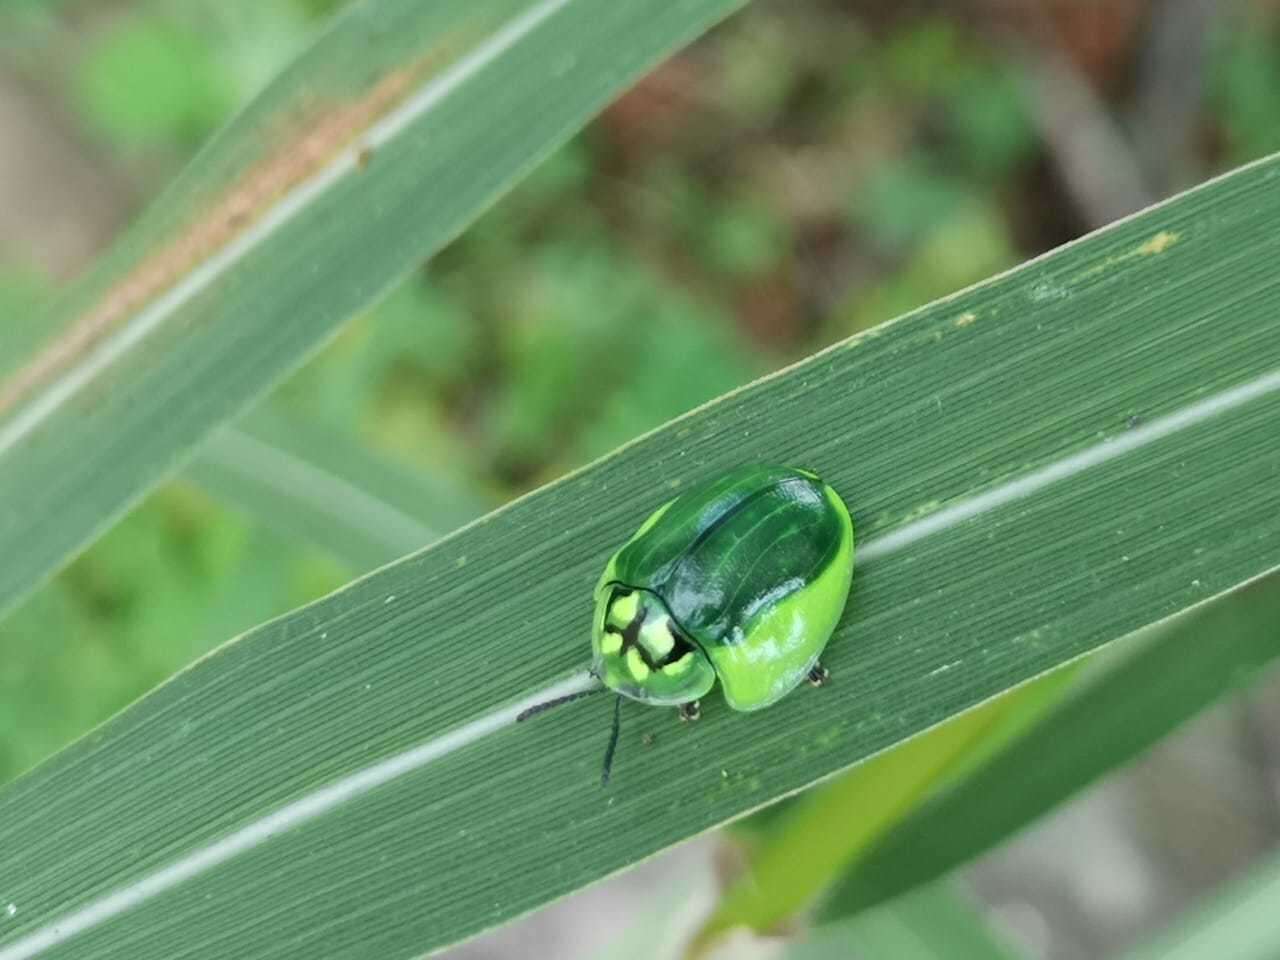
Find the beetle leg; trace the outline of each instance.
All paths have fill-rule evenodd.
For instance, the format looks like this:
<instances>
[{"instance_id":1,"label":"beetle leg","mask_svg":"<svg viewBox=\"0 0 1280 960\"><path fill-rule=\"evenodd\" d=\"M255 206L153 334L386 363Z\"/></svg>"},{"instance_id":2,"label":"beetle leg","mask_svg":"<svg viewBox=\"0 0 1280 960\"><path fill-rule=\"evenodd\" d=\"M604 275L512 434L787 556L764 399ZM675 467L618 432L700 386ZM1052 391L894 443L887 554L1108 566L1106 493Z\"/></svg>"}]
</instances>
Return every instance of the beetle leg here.
<instances>
[{"instance_id":1,"label":"beetle leg","mask_svg":"<svg viewBox=\"0 0 1280 960\"><path fill-rule=\"evenodd\" d=\"M830 676L829 671L820 663L815 663L807 675L808 682L815 687L820 687L824 685Z\"/></svg>"},{"instance_id":2,"label":"beetle leg","mask_svg":"<svg viewBox=\"0 0 1280 960\"><path fill-rule=\"evenodd\" d=\"M696 700L678 705L679 719L684 722L696 721L700 716L700 702Z\"/></svg>"}]
</instances>

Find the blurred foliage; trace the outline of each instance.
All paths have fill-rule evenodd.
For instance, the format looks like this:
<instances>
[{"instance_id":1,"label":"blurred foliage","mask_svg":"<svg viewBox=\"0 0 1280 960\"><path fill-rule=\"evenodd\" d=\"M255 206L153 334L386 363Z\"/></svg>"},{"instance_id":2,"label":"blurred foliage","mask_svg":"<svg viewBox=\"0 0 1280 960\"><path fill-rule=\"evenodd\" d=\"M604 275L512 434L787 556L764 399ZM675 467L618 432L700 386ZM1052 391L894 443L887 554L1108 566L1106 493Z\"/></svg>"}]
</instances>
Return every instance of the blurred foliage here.
<instances>
[{"instance_id":1,"label":"blurred foliage","mask_svg":"<svg viewBox=\"0 0 1280 960\"><path fill-rule=\"evenodd\" d=\"M491 500L517 495L734 386L841 337L965 286L1077 235L1081 223L1047 162L1008 37L1019 25L927 3L893 11L867 2L794 4L763 0L640 83L421 272L346 330L270 400L293 414L353 437L404 463L465 482ZM10 778L227 636L334 587L353 572L309 547L285 542L181 482L151 498L0 627L0 782ZM197 5L175 0L11 0L0 6L0 67L48 100L51 115L121 178L121 196L149 197L317 29L342 0L241 0ZM1219 20L1211 39L1196 163L1206 172L1280 148L1280 58L1274 9L1261 4ZM6 342L20 352L48 285L0 263L0 304ZM1109 73L1092 77L1121 110L1127 95ZM1076 42L1068 3L1058 15L1066 54ZM1119 55L1134 64L1142 54L1139 34Z\"/></svg>"},{"instance_id":2,"label":"blurred foliage","mask_svg":"<svg viewBox=\"0 0 1280 960\"><path fill-rule=\"evenodd\" d=\"M11 777L86 731L202 653L247 627L343 583L347 573L326 555L278 539L263 528L216 506L202 493L184 485L167 488L122 521L51 583L0 623L0 646L7 654L0 662L0 773Z\"/></svg>"},{"instance_id":3,"label":"blurred foliage","mask_svg":"<svg viewBox=\"0 0 1280 960\"><path fill-rule=\"evenodd\" d=\"M1213 65L1208 92L1211 107L1222 125L1215 132L1225 144L1225 160L1227 164L1239 164L1280 149L1280 40L1280 20L1273 11L1267 18L1258 10L1243 15L1229 28L1221 28L1213 38Z\"/></svg>"},{"instance_id":4,"label":"blurred foliage","mask_svg":"<svg viewBox=\"0 0 1280 960\"><path fill-rule=\"evenodd\" d=\"M220 71L205 40L196 32L164 20L137 17L113 26L101 36L77 68L73 95L80 114L88 125L123 150L153 148L171 143L196 145L227 112L233 101L227 75Z\"/></svg>"}]
</instances>

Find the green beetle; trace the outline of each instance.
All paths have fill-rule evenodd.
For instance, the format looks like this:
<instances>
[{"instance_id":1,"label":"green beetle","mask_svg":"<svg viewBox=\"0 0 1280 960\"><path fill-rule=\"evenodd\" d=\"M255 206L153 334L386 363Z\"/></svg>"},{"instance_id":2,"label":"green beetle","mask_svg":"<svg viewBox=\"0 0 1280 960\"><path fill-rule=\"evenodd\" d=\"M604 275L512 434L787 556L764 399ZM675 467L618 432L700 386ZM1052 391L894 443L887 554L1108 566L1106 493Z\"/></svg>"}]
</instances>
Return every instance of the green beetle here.
<instances>
[{"instance_id":1,"label":"green beetle","mask_svg":"<svg viewBox=\"0 0 1280 960\"><path fill-rule=\"evenodd\" d=\"M843 610L850 586L853 566L853 526L847 507L833 489L808 470L749 464L687 492L661 506L609 560L595 588L591 671L606 688L619 694L604 775L606 782L616 740L621 697L656 705L679 706L682 718L696 719L698 703L719 678L729 707L746 712L771 705L806 679L819 684L826 675L818 660Z\"/></svg>"}]
</instances>

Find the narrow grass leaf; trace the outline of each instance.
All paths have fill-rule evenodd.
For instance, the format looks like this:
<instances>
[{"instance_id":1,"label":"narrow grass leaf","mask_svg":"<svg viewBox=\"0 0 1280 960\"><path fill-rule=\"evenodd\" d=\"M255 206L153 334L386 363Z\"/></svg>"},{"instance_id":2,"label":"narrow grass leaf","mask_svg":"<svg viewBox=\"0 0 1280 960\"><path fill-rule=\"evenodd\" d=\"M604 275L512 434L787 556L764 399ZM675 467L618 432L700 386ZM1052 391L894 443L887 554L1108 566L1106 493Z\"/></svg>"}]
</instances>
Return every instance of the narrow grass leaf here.
<instances>
[{"instance_id":1,"label":"narrow grass leaf","mask_svg":"<svg viewBox=\"0 0 1280 960\"><path fill-rule=\"evenodd\" d=\"M388 461L348 437L260 412L239 423L216 432L199 450L182 476L280 532L324 548L355 572L364 572L415 551L476 517L492 506L464 488L460 477L428 476Z\"/></svg>"}]
</instances>

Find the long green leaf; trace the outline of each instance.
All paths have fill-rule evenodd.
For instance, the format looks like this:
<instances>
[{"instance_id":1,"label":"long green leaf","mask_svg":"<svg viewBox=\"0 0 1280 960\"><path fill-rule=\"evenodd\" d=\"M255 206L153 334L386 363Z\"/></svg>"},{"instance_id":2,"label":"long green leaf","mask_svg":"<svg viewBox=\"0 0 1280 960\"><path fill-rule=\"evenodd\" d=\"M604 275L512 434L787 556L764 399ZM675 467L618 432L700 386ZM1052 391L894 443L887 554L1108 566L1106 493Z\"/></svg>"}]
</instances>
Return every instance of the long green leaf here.
<instances>
[{"instance_id":1,"label":"long green leaf","mask_svg":"<svg viewBox=\"0 0 1280 960\"><path fill-rule=\"evenodd\" d=\"M442 245L654 61L737 7L743 0L492 0L483 4L464 0L368 0L351 8L214 143L48 320L49 338L0 384L0 613L172 471L204 435L239 412L319 347L343 322Z\"/></svg>"},{"instance_id":2,"label":"long green leaf","mask_svg":"<svg viewBox=\"0 0 1280 960\"><path fill-rule=\"evenodd\" d=\"M923 806L856 861L852 869L833 888L820 916L825 923L853 915L934 879L987 850L1111 770L1131 760L1217 698L1251 680L1280 656L1280 577L1272 575L1126 640L1127 654L1070 695L1030 731L969 777Z\"/></svg>"},{"instance_id":3,"label":"long green leaf","mask_svg":"<svg viewBox=\"0 0 1280 960\"><path fill-rule=\"evenodd\" d=\"M320 545L356 572L363 572L415 551L484 512L482 499L464 490L456 478L438 477L429 478L387 462L349 438L258 412L243 423L217 432L198 452L184 475L213 494L255 516L281 532Z\"/></svg>"},{"instance_id":4,"label":"long green leaf","mask_svg":"<svg viewBox=\"0 0 1280 960\"><path fill-rule=\"evenodd\" d=\"M1047 670L1280 567L1280 304L1279 159L1255 164L1001 277L843 344L700 409L406 559L225 645L0 795L0 884L20 910L0 939L0 957L405 957L457 941L837 772ZM669 712L626 703L615 779L601 790L599 768L611 704L590 699L516 726L514 716L541 696L583 687L593 583L610 552L659 504L683 488L751 459L791 462L818 469L851 503L861 542L851 604L824 657L833 672L830 689L799 691L764 712L737 715L712 696L699 723L683 729Z\"/></svg>"}]
</instances>

